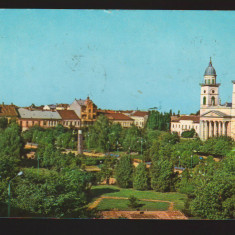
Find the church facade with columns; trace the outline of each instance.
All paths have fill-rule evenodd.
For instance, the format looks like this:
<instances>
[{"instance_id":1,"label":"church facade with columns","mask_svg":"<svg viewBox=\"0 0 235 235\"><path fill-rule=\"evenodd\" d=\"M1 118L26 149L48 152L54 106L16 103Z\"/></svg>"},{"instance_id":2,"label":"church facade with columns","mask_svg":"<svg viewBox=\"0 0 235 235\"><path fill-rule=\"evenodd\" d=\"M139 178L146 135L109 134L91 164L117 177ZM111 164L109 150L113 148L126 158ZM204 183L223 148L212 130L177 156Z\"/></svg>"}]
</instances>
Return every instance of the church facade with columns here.
<instances>
[{"instance_id":1,"label":"church facade with columns","mask_svg":"<svg viewBox=\"0 0 235 235\"><path fill-rule=\"evenodd\" d=\"M201 88L200 103L200 135L199 135L202 140L206 140L210 137L219 136L229 136L235 139L235 81L232 81L233 85L232 103L226 103L222 105L219 98L219 88L220 84L216 80L217 75L215 70L212 64L211 59L210 62L204 73L204 83L200 84Z\"/></svg>"}]
</instances>

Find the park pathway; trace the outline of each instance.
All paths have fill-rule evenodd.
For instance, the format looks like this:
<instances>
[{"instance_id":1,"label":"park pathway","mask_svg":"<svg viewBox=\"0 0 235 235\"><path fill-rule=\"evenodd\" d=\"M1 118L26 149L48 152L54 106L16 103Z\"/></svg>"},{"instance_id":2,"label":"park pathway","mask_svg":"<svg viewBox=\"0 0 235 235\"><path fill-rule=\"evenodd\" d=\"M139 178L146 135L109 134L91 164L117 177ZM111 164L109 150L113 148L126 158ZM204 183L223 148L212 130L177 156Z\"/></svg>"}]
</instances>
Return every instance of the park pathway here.
<instances>
[{"instance_id":1,"label":"park pathway","mask_svg":"<svg viewBox=\"0 0 235 235\"><path fill-rule=\"evenodd\" d=\"M91 209L92 209L98 206L98 205L101 201L103 199L123 199L127 200L129 199L125 197L121 197L105 196L101 196L92 203L90 204L88 208ZM165 202L169 204L168 212L169 211L173 211L174 209L174 202L161 200L147 199L138 199L142 201L158 202Z\"/></svg>"}]
</instances>

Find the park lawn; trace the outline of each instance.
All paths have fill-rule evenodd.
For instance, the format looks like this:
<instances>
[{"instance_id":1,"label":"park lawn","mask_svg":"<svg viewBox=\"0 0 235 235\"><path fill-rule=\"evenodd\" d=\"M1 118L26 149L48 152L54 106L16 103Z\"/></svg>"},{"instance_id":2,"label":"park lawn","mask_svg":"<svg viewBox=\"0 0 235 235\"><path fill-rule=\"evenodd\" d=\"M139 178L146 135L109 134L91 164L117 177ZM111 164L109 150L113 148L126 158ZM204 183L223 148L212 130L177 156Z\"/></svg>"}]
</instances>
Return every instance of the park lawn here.
<instances>
[{"instance_id":1,"label":"park lawn","mask_svg":"<svg viewBox=\"0 0 235 235\"><path fill-rule=\"evenodd\" d=\"M104 198L106 199L102 199L100 203L98 204L97 209L100 210L104 211L118 209L118 210L133 211L131 210L136 211L136 209L131 209L133 208L128 207L128 204L129 200L123 199L110 199ZM139 204L142 206L138 208L141 210L155 211L156 210L161 211L165 211L168 209L169 205L169 203L163 202L153 202L143 201L139 201Z\"/></svg>"},{"instance_id":2,"label":"park lawn","mask_svg":"<svg viewBox=\"0 0 235 235\"><path fill-rule=\"evenodd\" d=\"M182 194L177 192L170 192L166 193L156 192L152 190L144 191L140 191L132 189L127 189L119 188L118 186L106 185L100 185L96 186L92 186L91 193L92 197L92 201L93 201L101 196L125 197L127 198L133 195L134 196L139 199L150 199L157 200L170 201L175 203L174 208L178 210L182 210L184 207L184 203L187 198L186 194Z\"/></svg>"}]
</instances>

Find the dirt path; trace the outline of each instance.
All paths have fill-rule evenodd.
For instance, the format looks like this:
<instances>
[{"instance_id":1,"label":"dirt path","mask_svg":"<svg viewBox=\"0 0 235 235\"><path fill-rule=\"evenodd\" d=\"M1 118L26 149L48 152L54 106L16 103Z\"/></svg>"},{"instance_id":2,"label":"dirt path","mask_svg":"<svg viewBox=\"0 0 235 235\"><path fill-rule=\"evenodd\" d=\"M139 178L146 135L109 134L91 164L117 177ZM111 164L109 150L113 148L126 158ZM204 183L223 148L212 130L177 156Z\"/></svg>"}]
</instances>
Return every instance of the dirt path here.
<instances>
[{"instance_id":1,"label":"dirt path","mask_svg":"<svg viewBox=\"0 0 235 235\"><path fill-rule=\"evenodd\" d=\"M92 203L91 202L90 206L87 208L92 209L98 206L98 205L101 201L103 199L121 199L128 200L128 198L124 197L119 197L105 196L101 196ZM169 211L173 211L174 209L174 202L161 200L147 199L140 199L138 200L144 201L159 202L165 202L169 204L168 212Z\"/></svg>"}]
</instances>

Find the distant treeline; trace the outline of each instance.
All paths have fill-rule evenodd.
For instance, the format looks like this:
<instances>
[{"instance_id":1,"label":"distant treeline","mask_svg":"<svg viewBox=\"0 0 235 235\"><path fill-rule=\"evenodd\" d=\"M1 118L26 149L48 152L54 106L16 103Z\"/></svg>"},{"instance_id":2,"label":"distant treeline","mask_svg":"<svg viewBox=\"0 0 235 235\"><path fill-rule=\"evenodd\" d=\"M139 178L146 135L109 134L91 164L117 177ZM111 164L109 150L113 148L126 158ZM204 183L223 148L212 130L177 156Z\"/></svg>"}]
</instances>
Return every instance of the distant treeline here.
<instances>
[{"instance_id":1,"label":"distant treeline","mask_svg":"<svg viewBox=\"0 0 235 235\"><path fill-rule=\"evenodd\" d=\"M156 110L152 110L149 115L147 123L147 128L154 130L167 131L169 130L170 122L171 120L172 110L168 111L170 112L165 112L163 113Z\"/></svg>"}]
</instances>

